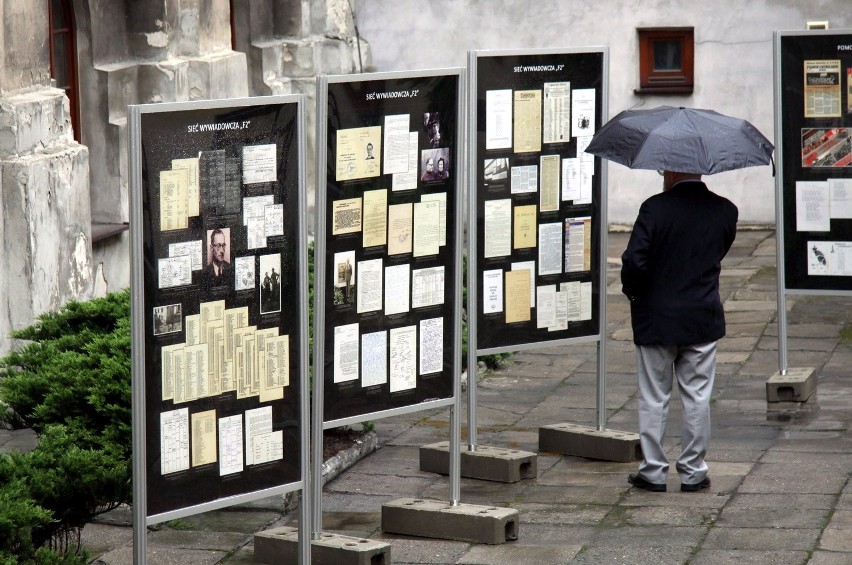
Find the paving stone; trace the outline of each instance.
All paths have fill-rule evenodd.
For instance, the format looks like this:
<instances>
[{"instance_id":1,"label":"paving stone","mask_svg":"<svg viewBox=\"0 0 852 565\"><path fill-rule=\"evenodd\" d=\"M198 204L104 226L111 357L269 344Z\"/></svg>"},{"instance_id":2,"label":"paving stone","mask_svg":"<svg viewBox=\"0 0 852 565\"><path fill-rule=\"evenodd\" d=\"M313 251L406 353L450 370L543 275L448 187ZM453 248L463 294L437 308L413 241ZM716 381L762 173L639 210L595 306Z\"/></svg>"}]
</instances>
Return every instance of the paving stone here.
<instances>
[{"instance_id":1,"label":"paving stone","mask_svg":"<svg viewBox=\"0 0 852 565\"><path fill-rule=\"evenodd\" d=\"M807 565L849 565L852 561L852 552L847 552L843 553L823 551L814 551Z\"/></svg>"},{"instance_id":2,"label":"paving stone","mask_svg":"<svg viewBox=\"0 0 852 565\"><path fill-rule=\"evenodd\" d=\"M648 539L643 543L630 546L626 545L615 547L601 547L597 546L587 547L572 560L571 564L584 565L594 565L622 563L629 564L679 565L687 563L692 550L688 547L660 546L650 543Z\"/></svg>"},{"instance_id":3,"label":"paving stone","mask_svg":"<svg viewBox=\"0 0 852 565\"><path fill-rule=\"evenodd\" d=\"M689 559L690 565L710 565L743 564L764 565L768 563L775 565L799 565L805 562L808 556L808 552L804 551L722 550L701 550ZM811 560L808 564L814 564Z\"/></svg>"},{"instance_id":4,"label":"paving stone","mask_svg":"<svg viewBox=\"0 0 852 565\"><path fill-rule=\"evenodd\" d=\"M718 527L710 530L703 542L702 549L755 550L792 550L807 551L813 548L820 534L820 529L765 528L738 528Z\"/></svg>"},{"instance_id":5,"label":"paving stone","mask_svg":"<svg viewBox=\"0 0 852 565\"><path fill-rule=\"evenodd\" d=\"M504 546L474 546L455 563L469 565L539 565L543 563L565 563L571 560L581 549L581 545L569 545L554 547L531 545L512 544Z\"/></svg>"},{"instance_id":6,"label":"paving stone","mask_svg":"<svg viewBox=\"0 0 852 565\"><path fill-rule=\"evenodd\" d=\"M391 534L379 533L370 538L371 540L380 541L391 545L391 554L392 562L396 564L412 563L425 564L441 564L454 563L471 548L471 544L464 542L416 538Z\"/></svg>"}]
</instances>

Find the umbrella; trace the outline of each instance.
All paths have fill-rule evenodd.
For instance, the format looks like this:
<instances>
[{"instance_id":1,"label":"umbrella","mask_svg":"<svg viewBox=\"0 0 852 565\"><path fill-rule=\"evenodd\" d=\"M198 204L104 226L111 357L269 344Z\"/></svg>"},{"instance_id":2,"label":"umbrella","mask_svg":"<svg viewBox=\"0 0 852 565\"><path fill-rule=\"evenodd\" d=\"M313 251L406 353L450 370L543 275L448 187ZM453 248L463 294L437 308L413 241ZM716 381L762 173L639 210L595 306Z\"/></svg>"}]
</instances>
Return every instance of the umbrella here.
<instances>
[{"instance_id":1,"label":"umbrella","mask_svg":"<svg viewBox=\"0 0 852 565\"><path fill-rule=\"evenodd\" d=\"M666 170L687 173L710 174L753 166L764 165L771 163L774 146L748 121L723 115L711 110L663 106L653 109L623 111L606 123L594 136L586 151L634 169Z\"/></svg>"}]
</instances>

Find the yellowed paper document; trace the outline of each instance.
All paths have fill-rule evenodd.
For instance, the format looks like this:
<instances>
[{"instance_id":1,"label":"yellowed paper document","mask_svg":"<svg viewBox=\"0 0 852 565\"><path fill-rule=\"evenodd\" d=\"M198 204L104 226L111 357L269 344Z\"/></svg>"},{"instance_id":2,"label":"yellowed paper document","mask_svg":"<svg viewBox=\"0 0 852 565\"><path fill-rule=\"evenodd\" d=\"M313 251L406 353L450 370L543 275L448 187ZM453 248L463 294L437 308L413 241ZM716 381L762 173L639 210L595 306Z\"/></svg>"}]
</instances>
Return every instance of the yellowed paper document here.
<instances>
[{"instance_id":1,"label":"yellowed paper document","mask_svg":"<svg viewBox=\"0 0 852 565\"><path fill-rule=\"evenodd\" d=\"M217 452L216 431L217 427L215 410L210 410L191 414L191 434L192 466L195 467L212 463L217 462Z\"/></svg>"},{"instance_id":2,"label":"yellowed paper document","mask_svg":"<svg viewBox=\"0 0 852 565\"><path fill-rule=\"evenodd\" d=\"M337 131L336 181L341 181L375 177L380 175L381 146L382 142L381 126L375 126L340 130Z\"/></svg>"},{"instance_id":3,"label":"yellowed paper document","mask_svg":"<svg viewBox=\"0 0 852 565\"><path fill-rule=\"evenodd\" d=\"M332 203L332 234L337 235L360 232L362 228L362 198L349 199L334 201Z\"/></svg>"},{"instance_id":4,"label":"yellowed paper document","mask_svg":"<svg viewBox=\"0 0 852 565\"><path fill-rule=\"evenodd\" d=\"M542 130L541 132L542 94L541 90L523 90L514 92L514 129L513 148L515 153L534 152L541 151Z\"/></svg>"},{"instance_id":5,"label":"yellowed paper document","mask_svg":"<svg viewBox=\"0 0 852 565\"><path fill-rule=\"evenodd\" d=\"M530 310L530 279L528 271L505 271L505 297L506 323L530 321L531 317Z\"/></svg>"},{"instance_id":6,"label":"yellowed paper document","mask_svg":"<svg viewBox=\"0 0 852 565\"><path fill-rule=\"evenodd\" d=\"M363 248L385 245L387 242L387 223L388 193L387 189L382 189L378 190L365 191L363 195Z\"/></svg>"},{"instance_id":7,"label":"yellowed paper document","mask_svg":"<svg viewBox=\"0 0 852 565\"><path fill-rule=\"evenodd\" d=\"M160 171L160 231L167 231L188 228L188 197L189 183L187 170L183 169Z\"/></svg>"},{"instance_id":8,"label":"yellowed paper document","mask_svg":"<svg viewBox=\"0 0 852 565\"><path fill-rule=\"evenodd\" d=\"M536 247L536 205L514 206L514 229L513 248L518 249Z\"/></svg>"},{"instance_id":9,"label":"yellowed paper document","mask_svg":"<svg viewBox=\"0 0 852 565\"><path fill-rule=\"evenodd\" d=\"M559 188L560 174L560 155L541 155L540 160L541 177L540 180L540 208L542 212L558 211L560 200Z\"/></svg>"},{"instance_id":10,"label":"yellowed paper document","mask_svg":"<svg viewBox=\"0 0 852 565\"><path fill-rule=\"evenodd\" d=\"M187 158L185 159L176 159L172 160L172 170L186 169L188 175L187 196L187 216L194 217L200 215L200 196L199 173L199 158Z\"/></svg>"}]
</instances>

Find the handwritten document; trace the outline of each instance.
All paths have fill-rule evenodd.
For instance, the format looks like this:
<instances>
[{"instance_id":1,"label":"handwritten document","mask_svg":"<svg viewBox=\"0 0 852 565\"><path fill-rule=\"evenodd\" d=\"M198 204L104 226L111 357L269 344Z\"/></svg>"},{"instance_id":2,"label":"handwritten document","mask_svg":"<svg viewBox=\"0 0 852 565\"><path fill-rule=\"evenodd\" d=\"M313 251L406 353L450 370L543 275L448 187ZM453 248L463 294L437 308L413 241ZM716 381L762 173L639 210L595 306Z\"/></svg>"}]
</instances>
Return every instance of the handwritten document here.
<instances>
[{"instance_id":1,"label":"handwritten document","mask_svg":"<svg viewBox=\"0 0 852 565\"><path fill-rule=\"evenodd\" d=\"M390 393L414 389L416 385L416 334L417 326L406 326L390 329Z\"/></svg>"},{"instance_id":2,"label":"handwritten document","mask_svg":"<svg viewBox=\"0 0 852 565\"><path fill-rule=\"evenodd\" d=\"M366 333L361 338L361 354L362 387L367 387L385 384L387 380L387 331L383 330L378 332Z\"/></svg>"},{"instance_id":3,"label":"handwritten document","mask_svg":"<svg viewBox=\"0 0 852 565\"><path fill-rule=\"evenodd\" d=\"M443 370L444 353L443 348L443 317L425 319L420 321L419 352L420 375L437 373Z\"/></svg>"},{"instance_id":4,"label":"handwritten document","mask_svg":"<svg viewBox=\"0 0 852 565\"><path fill-rule=\"evenodd\" d=\"M161 463L161 474L164 475L189 469L190 463L189 413L187 408L181 408L160 413Z\"/></svg>"}]
</instances>

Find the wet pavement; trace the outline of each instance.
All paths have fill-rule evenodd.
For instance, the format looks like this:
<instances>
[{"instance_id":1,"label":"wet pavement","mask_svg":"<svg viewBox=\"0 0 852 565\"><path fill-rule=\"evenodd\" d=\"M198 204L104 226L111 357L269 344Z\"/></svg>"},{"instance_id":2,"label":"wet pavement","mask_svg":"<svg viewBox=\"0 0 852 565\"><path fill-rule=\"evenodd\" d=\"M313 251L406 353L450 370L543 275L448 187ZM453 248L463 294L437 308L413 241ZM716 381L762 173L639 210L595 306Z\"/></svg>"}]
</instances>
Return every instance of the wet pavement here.
<instances>
[{"instance_id":1,"label":"wet pavement","mask_svg":"<svg viewBox=\"0 0 852 565\"><path fill-rule=\"evenodd\" d=\"M538 477L511 484L461 479L461 502L510 507L519 510L519 540L495 546L383 534L381 530L381 504L399 497L449 499L449 479L419 470L418 447L448 438L448 409L375 421L380 449L355 463L324 487L323 531L381 540L391 544L392 562L416 564L629 563L680 564L754 563L831 565L852 563L852 341L840 339L843 325L852 325L852 297L792 296L788 299L788 367L814 367L818 391L806 402L766 403L765 382L778 368L774 231L741 230L723 266L722 289L729 334L720 343L712 412L713 437L707 459L713 486L698 493L680 493L677 474L670 473L667 493L650 493L630 486L626 479L637 463L614 463L539 452ZM487 445L538 451L538 426L562 422L595 425L596 345L582 344L515 354L506 368L479 377L479 443ZM287 512L281 496L247 505L186 518L148 532L149 563L253 563L252 533L268 527L293 524L298 512ZM616 232L609 236L607 307L607 428L637 433L635 358L629 321L629 305L620 292L617 260L629 236ZM130 511L113 512L85 528L84 539L97 564L131 563ZM666 447L673 461L680 449L680 405L676 394L670 412ZM25 448L35 440L24 432L0 431L0 450Z\"/></svg>"}]
</instances>

